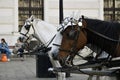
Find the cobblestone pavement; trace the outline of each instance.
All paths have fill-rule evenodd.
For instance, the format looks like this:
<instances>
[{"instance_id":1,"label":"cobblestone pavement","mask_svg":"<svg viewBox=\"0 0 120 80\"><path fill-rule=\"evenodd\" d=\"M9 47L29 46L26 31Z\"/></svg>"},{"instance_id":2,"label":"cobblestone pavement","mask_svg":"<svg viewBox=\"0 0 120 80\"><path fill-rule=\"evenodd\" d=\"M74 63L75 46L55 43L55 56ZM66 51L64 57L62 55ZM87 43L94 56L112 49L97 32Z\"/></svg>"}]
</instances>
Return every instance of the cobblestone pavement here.
<instances>
[{"instance_id":1,"label":"cobblestone pavement","mask_svg":"<svg viewBox=\"0 0 120 80\"><path fill-rule=\"evenodd\" d=\"M30 58L27 58L23 61L20 60L20 58L12 58L10 62L0 62L0 80L58 80L55 78L37 78L36 75L36 59L32 57L28 57ZM67 78L67 80L87 80L88 76L87 75L75 74L71 74L71 77Z\"/></svg>"},{"instance_id":2,"label":"cobblestone pavement","mask_svg":"<svg viewBox=\"0 0 120 80\"><path fill-rule=\"evenodd\" d=\"M58 80L55 78L37 78L36 75L36 61L35 57L29 57L25 58L24 62L23 60L22 62L20 58L16 58L12 57L10 62L0 62L0 80ZM67 80L87 80L88 76L87 75L77 74L71 74L71 77L67 78ZM95 80L97 79L92 79ZM106 79L109 80L111 79ZM102 78L101 80L103 80ZM106 80L105 78L104 80ZM113 78L112 80L114 80Z\"/></svg>"}]
</instances>

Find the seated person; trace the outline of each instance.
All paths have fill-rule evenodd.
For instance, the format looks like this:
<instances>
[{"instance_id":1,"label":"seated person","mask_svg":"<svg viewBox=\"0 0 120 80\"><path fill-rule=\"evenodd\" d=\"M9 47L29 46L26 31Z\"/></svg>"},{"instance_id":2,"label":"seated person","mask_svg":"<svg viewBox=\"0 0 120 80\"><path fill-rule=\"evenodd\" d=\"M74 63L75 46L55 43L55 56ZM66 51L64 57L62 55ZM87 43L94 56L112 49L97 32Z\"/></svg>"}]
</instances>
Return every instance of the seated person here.
<instances>
[{"instance_id":1,"label":"seated person","mask_svg":"<svg viewBox=\"0 0 120 80\"><path fill-rule=\"evenodd\" d=\"M10 61L10 55L11 53L8 47L8 45L5 40L4 38L1 39L0 48L0 53L6 53L8 61Z\"/></svg>"},{"instance_id":2,"label":"seated person","mask_svg":"<svg viewBox=\"0 0 120 80\"><path fill-rule=\"evenodd\" d=\"M22 48L23 44L22 40L20 39L22 38L18 38L17 41L17 43L15 43L15 48L13 49L13 53L16 54L20 55L20 57L24 57L23 56L24 49Z\"/></svg>"}]
</instances>

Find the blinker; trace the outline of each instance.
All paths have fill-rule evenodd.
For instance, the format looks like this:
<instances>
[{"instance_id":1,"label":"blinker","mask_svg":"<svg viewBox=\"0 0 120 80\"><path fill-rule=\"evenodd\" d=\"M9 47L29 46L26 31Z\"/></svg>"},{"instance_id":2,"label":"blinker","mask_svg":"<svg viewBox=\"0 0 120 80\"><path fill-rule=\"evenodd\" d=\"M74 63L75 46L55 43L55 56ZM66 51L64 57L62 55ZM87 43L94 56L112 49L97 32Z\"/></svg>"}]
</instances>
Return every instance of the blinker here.
<instances>
[{"instance_id":1,"label":"blinker","mask_svg":"<svg viewBox=\"0 0 120 80\"><path fill-rule=\"evenodd\" d=\"M79 22L78 25L81 26L82 26L82 22Z\"/></svg>"},{"instance_id":2,"label":"blinker","mask_svg":"<svg viewBox=\"0 0 120 80\"><path fill-rule=\"evenodd\" d=\"M30 25L26 25L25 28L27 30L31 29L30 28Z\"/></svg>"},{"instance_id":3,"label":"blinker","mask_svg":"<svg viewBox=\"0 0 120 80\"><path fill-rule=\"evenodd\" d=\"M70 39L74 39L76 36L76 31L75 30L71 30L68 35Z\"/></svg>"}]
</instances>

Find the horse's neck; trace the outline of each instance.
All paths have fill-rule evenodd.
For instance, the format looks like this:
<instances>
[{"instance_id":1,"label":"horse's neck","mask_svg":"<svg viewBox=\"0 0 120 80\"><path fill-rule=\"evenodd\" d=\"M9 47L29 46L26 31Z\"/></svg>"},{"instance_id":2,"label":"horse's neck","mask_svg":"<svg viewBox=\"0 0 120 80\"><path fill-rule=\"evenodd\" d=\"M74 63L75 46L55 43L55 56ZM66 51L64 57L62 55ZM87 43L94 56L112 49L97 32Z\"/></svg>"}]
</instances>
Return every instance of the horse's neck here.
<instances>
[{"instance_id":1,"label":"horse's neck","mask_svg":"<svg viewBox=\"0 0 120 80\"><path fill-rule=\"evenodd\" d=\"M40 20L34 20L34 21L33 25L35 30L35 34L38 36L42 43L47 43L49 40L50 42L50 40L56 33L57 32L56 27L44 21Z\"/></svg>"},{"instance_id":2,"label":"horse's neck","mask_svg":"<svg viewBox=\"0 0 120 80\"><path fill-rule=\"evenodd\" d=\"M87 35L88 43L93 44L91 45L95 45L105 51L113 56L118 56L119 53L120 55L120 50L117 50L116 52L116 47L118 43L118 34L120 30L117 29L120 29L119 25L120 25L119 23L111 23L103 21L98 20L86 19L87 27L86 32L87 30Z\"/></svg>"},{"instance_id":3,"label":"horse's neck","mask_svg":"<svg viewBox=\"0 0 120 80\"><path fill-rule=\"evenodd\" d=\"M52 53L55 54L53 53L57 54L60 46L61 45L62 37L61 33L59 32L57 32L55 37L51 44L50 43L49 47L52 47L50 51L50 53Z\"/></svg>"},{"instance_id":4,"label":"horse's neck","mask_svg":"<svg viewBox=\"0 0 120 80\"><path fill-rule=\"evenodd\" d=\"M88 42L86 43L91 44L92 46L88 46L89 47L92 48L93 51L95 50L95 47L94 46L96 46L99 47L101 50L106 51L107 53L111 54L113 57L120 56L120 45L118 46L118 48L117 48L118 43L120 44L120 42L117 42L117 41L112 41L112 40L109 40L102 37L101 37L93 33L90 33L89 31L87 32L88 35L87 35ZM117 48L117 49L116 48Z\"/></svg>"}]
</instances>

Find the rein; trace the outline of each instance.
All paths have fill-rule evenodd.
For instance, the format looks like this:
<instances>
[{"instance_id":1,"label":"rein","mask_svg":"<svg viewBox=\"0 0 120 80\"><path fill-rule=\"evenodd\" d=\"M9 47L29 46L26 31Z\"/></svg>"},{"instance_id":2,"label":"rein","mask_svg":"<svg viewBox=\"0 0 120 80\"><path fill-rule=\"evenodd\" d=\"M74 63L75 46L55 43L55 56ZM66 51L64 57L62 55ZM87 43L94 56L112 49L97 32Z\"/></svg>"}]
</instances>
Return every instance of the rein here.
<instances>
[{"instance_id":1,"label":"rein","mask_svg":"<svg viewBox=\"0 0 120 80\"><path fill-rule=\"evenodd\" d=\"M84 28L98 35L99 36L111 41L116 42L120 42L120 40L116 40L103 35L89 28Z\"/></svg>"}]
</instances>

